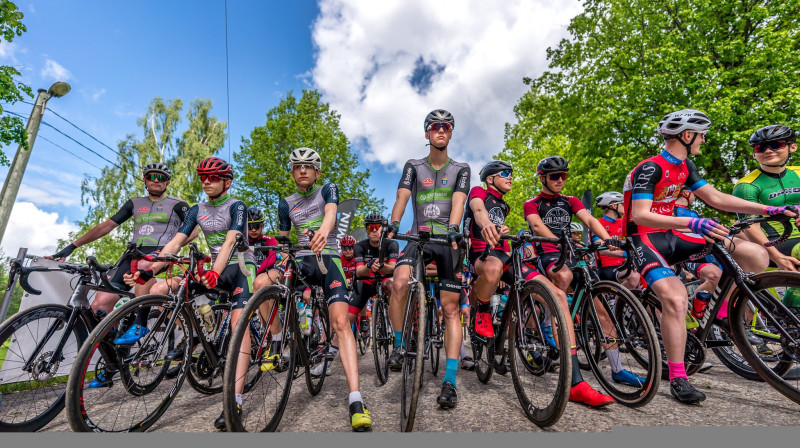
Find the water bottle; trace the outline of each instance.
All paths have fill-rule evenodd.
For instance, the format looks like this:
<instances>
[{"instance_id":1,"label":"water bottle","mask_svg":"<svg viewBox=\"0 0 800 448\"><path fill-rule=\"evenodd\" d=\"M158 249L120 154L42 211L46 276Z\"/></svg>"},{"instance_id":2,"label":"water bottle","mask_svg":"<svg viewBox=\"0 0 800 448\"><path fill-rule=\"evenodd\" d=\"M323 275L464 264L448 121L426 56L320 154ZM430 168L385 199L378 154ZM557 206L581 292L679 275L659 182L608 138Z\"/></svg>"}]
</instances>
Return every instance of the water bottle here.
<instances>
[{"instance_id":1,"label":"water bottle","mask_svg":"<svg viewBox=\"0 0 800 448\"><path fill-rule=\"evenodd\" d=\"M692 307L692 315L697 319L702 319L709 301L712 297L712 294L707 291L703 290L698 290L695 294Z\"/></svg>"},{"instance_id":2,"label":"water bottle","mask_svg":"<svg viewBox=\"0 0 800 448\"><path fill-rule=\"evenodd\" d=\"M508 298L507 294L502 294L500 297L500 302L498 307L498 311L497 313L498 317L502 317L503 312L507 304Z\"/></svg>"},{"instance_id":3,"label":"water bottle","mask_svg":"<svg viewBox=\"0 0 800 448\"><path fill-rule=\"evenodd\" d=\"M300 301L298 304L298 313L301 330L302 334L306 336L310 335L311 331L310 322L310 308L305 306L304 302Z\"/></svg>"},{"instance_id":4,"label":"water bottle","mask_svg":"<svg viewBox=\"0 0 800 448\"><path fill-rule=\"evenodd\" d=\"M215 326L215 317L211 307L209 304L204 304L197 308L202 318L203 324L205 328L208 333L213 333Z\"/></svg>"}]
</instances>

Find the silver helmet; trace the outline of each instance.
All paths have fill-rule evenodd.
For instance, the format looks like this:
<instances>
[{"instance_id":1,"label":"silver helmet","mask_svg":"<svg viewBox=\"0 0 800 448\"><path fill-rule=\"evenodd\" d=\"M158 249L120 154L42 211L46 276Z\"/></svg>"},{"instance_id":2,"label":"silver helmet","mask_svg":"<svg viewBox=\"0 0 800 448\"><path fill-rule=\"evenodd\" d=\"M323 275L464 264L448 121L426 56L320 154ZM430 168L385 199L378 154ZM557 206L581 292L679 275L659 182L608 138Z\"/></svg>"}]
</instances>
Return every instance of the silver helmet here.
<instances>
[{"instance_id":1,"label":"silver helmet","mask_svg":"<svg viewBox=\"0 0 800 448\"><path fill-rule=\"evenodd\" d=\"M595 203L597 207L604 208L610 206L611 204L623 202L624 200L623 194L615 191L610 191L601 194L595 199Z\"/></svg>"},{"instance_id":2,"label":"silver helmet","mask_svg":"<svg viewBox=\"0 0 800 448\"><path fill-rule=\"evenodd\" d=\"M679 135L685 131L705 132L711 127L711 122L707 115L700 111L692 109L683 109L668 114L663 117L659 123L657 132L661 135L667 137L673 137Z\"/></svg>"},{"instance_id":3,"label":"silver helmet","mask_svg":"<svg viewBox=\"0 0 800 448\"><path fill-rule=\"evenodd\" d=\"M294 165L301 164L312 164L317 170L321 170L321 159L318 153L313 149L305 147L301 147L294 150L290 155L289 164L290 170Z\"/></svg>"}]
</instances>

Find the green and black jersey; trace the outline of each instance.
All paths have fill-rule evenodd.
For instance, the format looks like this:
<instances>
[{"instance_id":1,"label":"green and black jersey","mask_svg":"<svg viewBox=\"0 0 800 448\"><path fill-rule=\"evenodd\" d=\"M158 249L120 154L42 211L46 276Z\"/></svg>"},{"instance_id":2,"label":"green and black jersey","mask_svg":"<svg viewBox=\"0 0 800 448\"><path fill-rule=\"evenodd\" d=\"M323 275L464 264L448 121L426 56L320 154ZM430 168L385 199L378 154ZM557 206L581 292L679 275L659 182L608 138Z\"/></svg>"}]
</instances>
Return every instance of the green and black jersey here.
<instances>
[{"instance_id":1,"label":"green and black jersey","mask_svg":"<svg viewBox=\"0 0 800 448\"><path fill-rule=\"evenodd\" d=\"M771 206L800 205L800 166L790 166L780 174L767 173L760 169L756 169L745 176L735 185L732 194L737 197L753 202ZM772 222L761 224L769 239L774 239L782 235L783 229L781 224ZM789 239L800 238L800 232L795 227ZM742 214L738 213L737 218L742 219L753 217L753 215Z\"/></svg>"},{"instance_id":2,"label":"green and black jersey","mask_svg":"<svg viewBox=\"0 0 800 448\"><path fill-rule=\"evenodd\" d=\"M414 220L411 231L416 236L419 226L429 226L432 233L442 235L447 233L452 206L452 197L454 192L461 192L466 195L469 191L470 175L469 165L449 159L445 166L437 170L433 168L427 158L409 160L405 165L398 189L407 189L411 191L414 216Z\"/></svg>"}]
</instances>

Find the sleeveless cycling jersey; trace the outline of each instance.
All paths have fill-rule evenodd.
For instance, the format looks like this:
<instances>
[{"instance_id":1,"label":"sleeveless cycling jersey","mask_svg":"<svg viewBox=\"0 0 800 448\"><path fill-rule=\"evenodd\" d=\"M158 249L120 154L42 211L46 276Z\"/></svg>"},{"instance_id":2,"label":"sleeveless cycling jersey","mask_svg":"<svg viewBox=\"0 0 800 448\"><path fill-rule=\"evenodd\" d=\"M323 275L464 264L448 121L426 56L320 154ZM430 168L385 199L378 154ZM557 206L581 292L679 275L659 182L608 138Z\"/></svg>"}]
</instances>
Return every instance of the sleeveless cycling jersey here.
<instances>
[{"instance_id":1,"label":"sleeveless cycling jersey","mask_svg":"<svg viewBox=\"0 0 800 448\"><path fill-rule=\"evenodd\" d=\"M584 205L576 197L559 194L553 195L541 193L523 204L523 213L526 220L529 215L535 214L540 216L544 224L556 237L560 237L564 232L568 232L572 216L581 210L585 210ZM537 254L541 254L545 252L552 252L560 250L555 245L548 243L535 243L535 249Z\"/></svg>"},{"instance_id":2,"label":"sleeveless cycling jersey","mask_svg":"<svg viewBox=\"0 0 800 448\"><path fill-rule=\"evenodd\" d=\"M294 227L299 245L309 245L310 238L302 233L308 229L317 231L323 223L325 206L330 203L338 204L338 189L335 183L327 183L320 187L315 185L311 191L305 192L298 192L280 201L278 209L279 213L279 230L284 231L289 231ZM338 244L336 233L332 231L327 238L327 245L321 254L338 256L337 248ZM311 250L298 251L297 256L313 255Z\"/></svg>"},{"instance_id":3,"label":"sleeveless cycling jersey","mask_svg":"<svg viewBox=\"0 0 800 448\"><path fill-rule=\"evenodd\" d=\"M598 219L599 223L603 226L611 237L617 236L621 236L623 232L623 228L624 220L611 218L605 215ZM624 264L626 258L606 256L598 252L596 260L598 268L603 267L616 267ZM591 241L603 243L599 236L591 234Z\"/></svg>"},{"instance_id":4,"label":"sleeveless cycling jersey","mask_svg":"<svg viewBox=\"0 0 800 448\"><path fill-rule=\"evenodd\" d=\"M469 190L470 174L469 165L449 159L445 166L438 170L433 169L427 158L421 159L410 159L405 165L398 189L407 189L411 191L411 195L414 218L411 231L414 236L419 226L430 226L432 234L446 234L451 214L453 193L460 192L467 194Z\"/></svg>"},{"instance_id":5,"label":"sleeveless cycling jersey","mask_svg":"<svg viewBox=\"0 0 800 448\"><path fill-rule=\"evenodd\" d=\"M689 189L694 192L708 183L701 177L694 163L690 160L680 160L664 149L659 155L647 159L638 164L626 177L623 191L624 199L624 207L627 212L625 218L625 235L628 236L640 233L661 232L665 230L638 225L632 220L630 212L633 200L644 199L652 200L651 212L656 214L672 216L676 198L677 198L683 185L687 185Z\"/></svg>"},{"instance_id":6,"label":"sleeveless cycling jersey","mask_svg":"<svg viewBox=\"0 0 800 448\"><path fill-rule=\"evenodd\" d=\"M247 208L243 202L227 194L214 201L202 202L191 207L182 226L178 231L188 236L197 225L202 231L211 253L212 260L215 260L227 236L228 231L234 230L245 233L247 224ZM252 264L256 264L252 253L248 251L245 255L245 261ZM238 262L237 254L234 252L229 265Z\"/></svg>"},{"instance_id":7,"label":"sleeveless cycling jersey","mask_svg":"<svg viewBox=\"0 0 800 448\"><path fill-rule=\"evenodd\" d=\"M466 208L463 227L470 231L471 249L474 252L482 251L486 248L486 243L482 236L481 229L474 221L474 213L469 205L470 201L475 198L482 200L492 223L500 226L504 225L505 219L508 215L511 207L502 199L503 195L498 191L491 188L484 188L480 186L476 186L471 189ZM496 249L501 249L507 252L511 250L508 241L504 240Z\"/></svg>"},{"instance_id":8,"label":"sleeveless cycling jersey","mask_svg":"<svg viewBox=\"0 0 800 448\"><path fill-rule=\"evenodd\" d=\"M174 237L185 218L189 208L186 202L178 198L168 197L156 202L151 201L149 197L130 198L110 219L118 225L134 217L134 227L131 241L139 246L149 246L162 247Z\"/></svg>"},{"instance_id":9,"label":"sleeveless cycling jersey","mask_svg":"<svg viewBox=\"0 0 800 448\"><path fill-rule=\"evenodd\" d=\"M373 247L370 243L369 238L356 243L354 250L354 258L356 267L365 265L370 266L379 255L379 247ZM399 256L399 246L396 240L383 239L384 256L384 263L396 262ZM374 284L376 280L362 280L367 284Z\"/></svg>"},{"instance_id":10,"label":"sleeveless cycling jersey","mask_svg":"<svg viewBox=\"0 0 800 448\"><path fill-rule=\"evenodd\" d=\"M755 169L740 180L734 187L732 194L746 200L770 206L800 205L800 166L790 166L780 174L767 173L759 169ZM761 223L761 227L766 233L769 239L775 239L781 235L784 229L780 223L774 222ZM789 239L800 238L800 231L792 225L793 229ZM737 213L738 220L758 216Z\"/></svg>"}]
</instances>

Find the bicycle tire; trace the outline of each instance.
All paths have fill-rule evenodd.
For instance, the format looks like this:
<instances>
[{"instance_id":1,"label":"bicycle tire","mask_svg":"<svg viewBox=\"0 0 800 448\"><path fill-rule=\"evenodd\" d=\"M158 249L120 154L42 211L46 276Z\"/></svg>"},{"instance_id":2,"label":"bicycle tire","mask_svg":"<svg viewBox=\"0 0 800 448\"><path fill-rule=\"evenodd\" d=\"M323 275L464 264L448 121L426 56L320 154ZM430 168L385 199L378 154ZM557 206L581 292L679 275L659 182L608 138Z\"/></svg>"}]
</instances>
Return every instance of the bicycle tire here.
<instances>
[{"instance_id":1,"label":"bicycle tire","mask_svg":"<svg viewBox=\"0 0 800 448\"><path fill-rule=\"evenodd\" d=\"M296 366L297 343L294 338L294 328L290 325L283 325L280 349L278 354L276 367L262 372L261 367L266 363L273 363L262 359L263 351L270 346L270 341L254 341L251 334L251 353L247 354L249 358L249 365L246 375L254 375L254 380L246 380L245 384L253 381L253 386L248 390L246 386L242 398L242 413L238 412L235 396L236 369L242 350L230 350L224 371L223 406L227 429L233 432L268 432L275 431L280 423L289 398ZM236 326L232 330L230 340L231 347L240 347L252 321L260 331L264 339L268 333L269 317L279 305L286 300L283 290L278 286L266 286L258 291L248 302L241 314ZM286 317L291 322L297 322L296 307L289 307ZM268 315L260 315L259 308L273 299L273 308L267 311Z\"/></svg>"},{"instance_id":2,"label":"bicycle tire","mask_svg":"<svg viewBox=\"0 0 800 448\"><path fill-rule=\"evenodd\" d=\"M756 372L744 358L735 345L729 346L713 347L711 350L720 361L724 365L730 370L740 376L751 381L760 382L764 382L763 378ZM759 351L759 356L766 363L768 359L775 362L769 366L776 374L782 377L788 373L792 368L792 364L784 360L773 354L767 355L762 355ZM715 324L712 328L711 335L720 340L732 340L728 331Z\"/></svg>"},{"instance_id":3,"label":"bicycle tire","mask_svg":"<svg viewBox=\"0 0 800 448\"><path fill-rule=\"evenodd\" d=\"M438 307L432 305L431 310L432 310L431 317L426 321L430 322L430 344L431 348L430 359L430 366L432 375L436 377L438 373L440 362L440 353L442 344L441 340L443 331L441 326L439 323L439 312Z\"/></svg>"},{"instance_id":4,"label":"bicycle tire","mask_svg":"<svg viewBox=\"0 0 800 448\"><path fill-rule=\"evenodd\" d=\"M222 370L215 375L208 370L213 370L209 363L209 359L205 353L202 344L198 345L199 353L192 353L186 380L193 389L205 395L212 395L222 392L224 384L222 380ZM220 328L230 309L230 305L226 303L215 303L211 307L215 317L215 329L213 334L218 334ZM230 332L226 330L226 332L219 344L223 347L221 357L223 360L226 356ZM216 379L218 384L213 383Z\"/></svg>"},{"instance_id":5,"label":"bicycle tire","mask_svg":"<svg viewBox=\"0 0 800 448\"><path fill-rule=\"evenodd\" d=\"M356 330L356 339L359 350L360 355L365 355L367 351L367 342L362 333L361 334L360 323ZM359 319L358 315L356 318Z\"/></svg>"},{"instance_id":6,"label":"bicycle tire","mask_svg":"<svg viewBox=\"0 0 800 448\"><path fill-rule=\"evenodd\" d=\"M539 280L533 279L524 283L514 301L520 300L518 304L509 302L505 312L511 312L508 330L508 352L510 368L515 391L526 417L539 427L548 427L554 425L563 415L569 398L570 384L572 370L568 326L572 324L567 318L550 289ZM550 310L554 334L558 342L558 349L553 349L546 344L542 333L541 320L544 314L541 310L544 305ZM547 390L541 399L535 396L533 391L529 391L527 384L532 381L540 381ZM559 368L552 372L552 361L559 360Z\"/></svg>"},{"instance_id":7,"label":"bicycle tire","mask_svg":"<svg viewBox=\"0 0 800 448\"><path fill-rule=\"evenodd\" d=\"M65 404L66 382L61 380L58 371L71 366L80 348L87 336L87 332L83 319L79 317L72 329L65 328L72 310L67 306L55 304L42 304L25 309L13 315L0 325L0 350L3 354L0 360L0 367L5 369L4 377L0 381L0 391L6 390L0 403L0 432L32 432L41 429L60 413ZM30 344L44 339L52 326L55 332L43 346L43 350L49 348L54 349L64 332L59 330L71 331L72 335L68 337L61 354L62 359L55 364L54 373L41 371L43 361L53 358L52 350L42 353L37 357L40 361L31 366L30 372L21 370L29 355L24 352L34 349ZM15 369L20 372L14 376L9 376Z\"/></svg>"},{"instance_id":8,"label":"bicycle tire","mask_svg":"<svg viewBox=\"0 0 800 448\"><path fill-rule=\"evenodd\" d=\"M394 343L394 337L388 317L388 313L384 298L374 300L372 318L373 338L372 349L374 358L375 368L380 386L387 382L389 369L388 364L388 358Z\"/></svg>"},{"instance_id":9,"label":"bicycle tire","mask_svg":"<svg viewBox=\"0 0 800 448\"><path fill-rule=\"evenodd\" d=\"M800 404L800 380L786 380L766 365L752 345L748 342L746 331L751 327L746 323L749 298L737 288L731 296L731 305L729 320L734 342L752 368L768 383L785 396L796 403ZM796 341L800 340L800 313L795 314L790 311L784 311L777 305L781 299L771 294L760 293L768 290L782 287L800 288L800 273L783 271L770 271L750 277L749 287L765 305L770 307L769 311L776 321L766 323L770 325L779 325ZM780 355L794 367L800 365L800 344L790 345L784 336L779 335L779 339L782 345L783 351Z\"/></svg>"},{"instance_id":10,"label":"bicycle tire","mask_svg":"<svg viewBox=\"0 0 800 448\"><path fill-rule=\"evenodd\" d=\"M606 392L614 398L616 402L628 407L641 407L652 401L658 391L661 375L660 350L655 329L644 308L631 292L616 282L601 281L593 283L589 299L581 304L582 323L593 322L595 334L592 344L604 351L601 340L614 337L610 331L602 327L596 308L599 304L609 317L616 335L617 349L624 345L626 351L618 350L618 357L623 368L639 377L644 377L645 381L637 386L619 385L613 380L611 368L592 357L587 358L595 377ZM587 326L583 325L581 329L581 338L588 341ZM628 325L622 325L626 316ZM606 357L610 365L610 354Z\"/></svg>"},{"instance_id":11,"label":"bicycle tire","mask_svg":"<svg viewBox=\"0 0 800 448\"><path fill-rule=\"evenodd\" d=\"M300 339L305 346L305 350L309 357L309 361L305 368L306 383L310 394L315 397L320 392L328 371L329 365L328 360L332 360L332 356L329 353L332 337L327 305L321 306L319 301L313 299L312 304L312 328L310 336L304 336ZM321 374L317 377L312 376L311 371L319 362L324 362ZM293 324L298 324L294 330L299 334L299 326L296 318Z\"/></svg>"},{"instance_id":12,"label":"bicycle tire","mask_svg":"<svg viewBox=\"0 0 800 448\"><path fill-rule=\"evenodd\" d=\"M121 335L128 325L132 323L139 309L161 307L170 312L160 315L159 322L166 324L166 320L175 310L175 299L164 295L146 295L135 298L118 308L99 323L79 352L70 374L67 385L66 410L70 427L77 432L143 432L152 426L168 408L179 391L186 376L192 339L191 332L183 332L184 348L180 369L176 377L164 381L165 373L173 362L163 359L170 347L169 339L179 330L178 319L184 328L191 328L190 322L192 317L185 308L181 307L174 326L158 324L138 342L129 346L111 346L109 340L112 329ZM101 352L101 357L106 365L115 365L121 376L121 385L112 380L108 382L109 387L87 388L87 372L91 360L101 344L112 347L116 356L120 357L118 365L109 362ZM154 378L142 385L135 381L144 375ZM132 398L140 402L133 406L127 401ZM143 404L148 398L153 398L154 403ZM116 413L109 408L118 406ZM137 361L136 356L145 356ZM124 422L120 417L125 416Z\"/></svg>"},{"instance_id":13,"label":"bicycle tire","mask_svg":"<svg viewBox=\"0 0 800 448\"><path fill-rule=\"evenodd\" d=\"M403 433L412 431L416 415L424 368L425 314L426 314L425 295L421 284L415 282L410 289L404 317L403 337L407 339L404 355L401 360L402 364L401 413L400 429Z\"/></svg>"}]
</instances>

